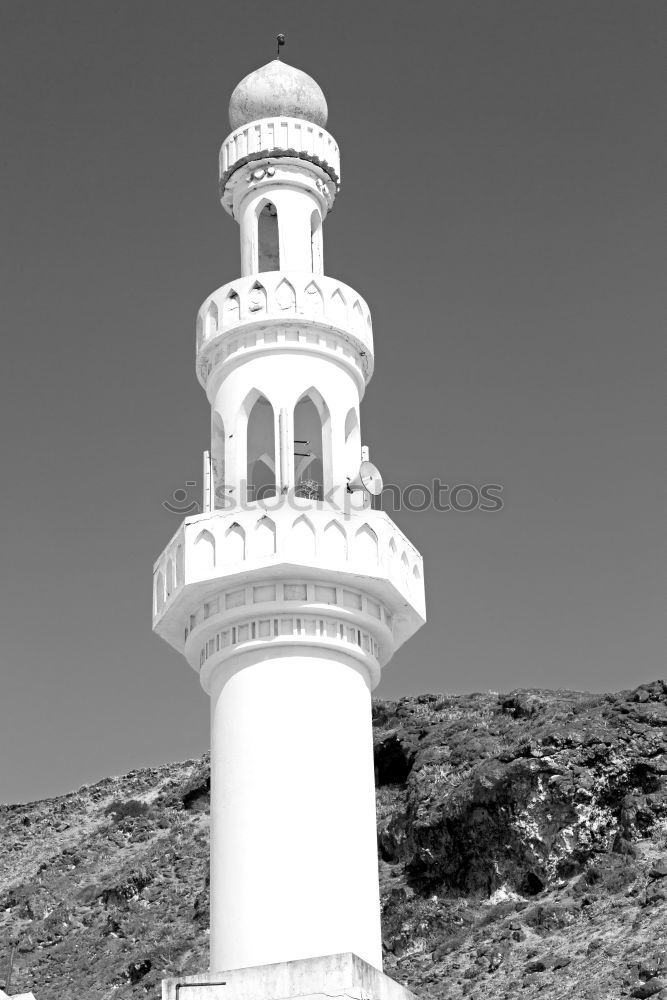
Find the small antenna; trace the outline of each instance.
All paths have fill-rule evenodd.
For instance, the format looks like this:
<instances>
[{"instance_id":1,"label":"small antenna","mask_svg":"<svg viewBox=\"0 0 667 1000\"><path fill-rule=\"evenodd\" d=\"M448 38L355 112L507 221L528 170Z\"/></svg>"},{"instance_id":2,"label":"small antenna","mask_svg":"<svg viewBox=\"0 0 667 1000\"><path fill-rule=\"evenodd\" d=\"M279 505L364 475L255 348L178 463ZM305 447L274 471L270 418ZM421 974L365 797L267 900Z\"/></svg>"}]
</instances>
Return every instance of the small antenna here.
<instances>
[{"instance_id":1,"label":"small antenna","mask_svg":"<svg viewBox=\"0 0 667 1000\"><path fill-rule=\"evenodd\" d=\"M276 36L277 40L277 54L276 58L280 60L280 51L281 47L285 45L285 35L282 33L280 33Z\"/></svg>"}]
</instances>

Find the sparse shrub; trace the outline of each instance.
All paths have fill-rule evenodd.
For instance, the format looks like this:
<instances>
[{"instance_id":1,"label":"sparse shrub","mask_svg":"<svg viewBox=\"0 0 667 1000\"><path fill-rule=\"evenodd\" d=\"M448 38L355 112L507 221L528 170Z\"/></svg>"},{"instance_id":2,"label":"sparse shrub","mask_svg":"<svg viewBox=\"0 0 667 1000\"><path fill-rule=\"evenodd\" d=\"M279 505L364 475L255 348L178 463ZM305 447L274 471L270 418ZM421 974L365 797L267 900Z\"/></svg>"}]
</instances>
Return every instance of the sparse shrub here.
<instances>
[{"instance_id":1,"label":"sparse shrub","mask_svg":"<svg viewBox=\"0 0 667 1000\"><path fill-rule=\"evenodd\" d=\"M152 969L152 963L150 959L146 959L138 963L131 962L127 969L127 974L130 984L136 984Z\"/></svg>"},{"instance_id":2,"label":"sparse shrub","mask_svg":"<svg viewBox=\"0 0 667 1000\"><path fill-rule=\"evenodd\" d=\"M126 801L115 800L108 805L105 811L105 815L113 817L116 824L126 818L146 817L150 811L150 806L146 803L136 799L130 799Z\"/></svg>"}]
</instances>

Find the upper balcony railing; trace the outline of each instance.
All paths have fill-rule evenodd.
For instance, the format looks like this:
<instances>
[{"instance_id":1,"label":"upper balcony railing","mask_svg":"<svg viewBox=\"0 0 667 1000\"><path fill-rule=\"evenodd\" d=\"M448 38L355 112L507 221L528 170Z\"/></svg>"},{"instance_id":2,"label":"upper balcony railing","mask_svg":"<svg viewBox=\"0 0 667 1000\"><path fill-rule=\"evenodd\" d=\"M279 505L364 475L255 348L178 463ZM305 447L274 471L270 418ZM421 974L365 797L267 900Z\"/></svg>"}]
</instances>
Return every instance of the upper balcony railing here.
<instances>
[{"instance_id":1,"label":"upper balcony railing","mask_svg":"<svg viewBox=\"0 0 667 1000\"><path fill-rule=\"evenodd\" d=\"M334 278L303 272L270 271L242 277L224 285L205 300L197 315L197 343L198 369L223 343L227 346L226 354L234 353L234 343L261 327L267 328L288 322L292 325L321 329L323 340L334 331L354 354L367 380L372 372L373 342L371 315L367 303L353 288Z\"/></svg>"},{"instance_id":2,"label":"upper balcony railing","mask_svg":"<svg viewBox=\"0 0 667 1000\"><path fill-rule=\"evenodd\" d=\"M224 140L220 153L220 184L222 190L233 172L245 163L263 156L290 156L309 160L323 169L339 187L340 181L340 156L337 144L331 135L321 127L301 119L280 117L263 119L246 124L233 132Z\"/></svg>"}]
</instances>

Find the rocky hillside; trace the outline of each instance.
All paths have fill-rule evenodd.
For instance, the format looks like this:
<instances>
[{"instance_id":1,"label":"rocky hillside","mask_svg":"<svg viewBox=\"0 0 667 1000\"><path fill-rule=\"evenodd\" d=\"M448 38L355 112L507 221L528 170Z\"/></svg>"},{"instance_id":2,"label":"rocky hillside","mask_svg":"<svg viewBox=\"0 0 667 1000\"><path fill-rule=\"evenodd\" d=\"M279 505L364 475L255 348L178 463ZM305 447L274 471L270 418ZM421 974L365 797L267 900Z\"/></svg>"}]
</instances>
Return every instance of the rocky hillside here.
<instances>
[{"instance_id":1,"label":"rocky hillside","mask_svg":"<svg viewBox=\"0 0 667 1000\"><path fill-rule=\"evenodd\" d=\"M378 830L386 972L426 998L566 998L667 997L667 684L658 680L631 691L601 695L536 690L463 696L431 695L375 704ZM162 976L205 969L207 948L208 760L204 758L111 778L58 799L0 808L0 988L11 970L11 993L33 989L38 1000L157 997Z\"/></svg>"}]
</instances>

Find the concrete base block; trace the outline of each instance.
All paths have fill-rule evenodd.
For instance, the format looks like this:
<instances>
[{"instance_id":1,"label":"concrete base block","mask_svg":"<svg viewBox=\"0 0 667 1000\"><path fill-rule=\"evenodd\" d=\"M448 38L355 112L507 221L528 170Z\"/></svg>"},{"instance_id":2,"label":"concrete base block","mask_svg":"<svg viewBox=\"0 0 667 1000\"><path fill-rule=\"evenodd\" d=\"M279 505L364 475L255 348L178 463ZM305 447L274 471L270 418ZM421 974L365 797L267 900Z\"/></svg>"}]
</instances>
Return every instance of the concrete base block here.
<instances>
[{"instance_id":1,"label":"concrete base block","mask_svg":"<svg viewBox=\"0 0 667 1000\"><path fill-rule=\"evenodd\" d=\"M417 1000L410 991L352 953L340 954L219 972L212 972L163 980L162 989L162 1000L292 1000L328 1000L339 997L354 1000Z\"/></svg>"}]
</instances>

